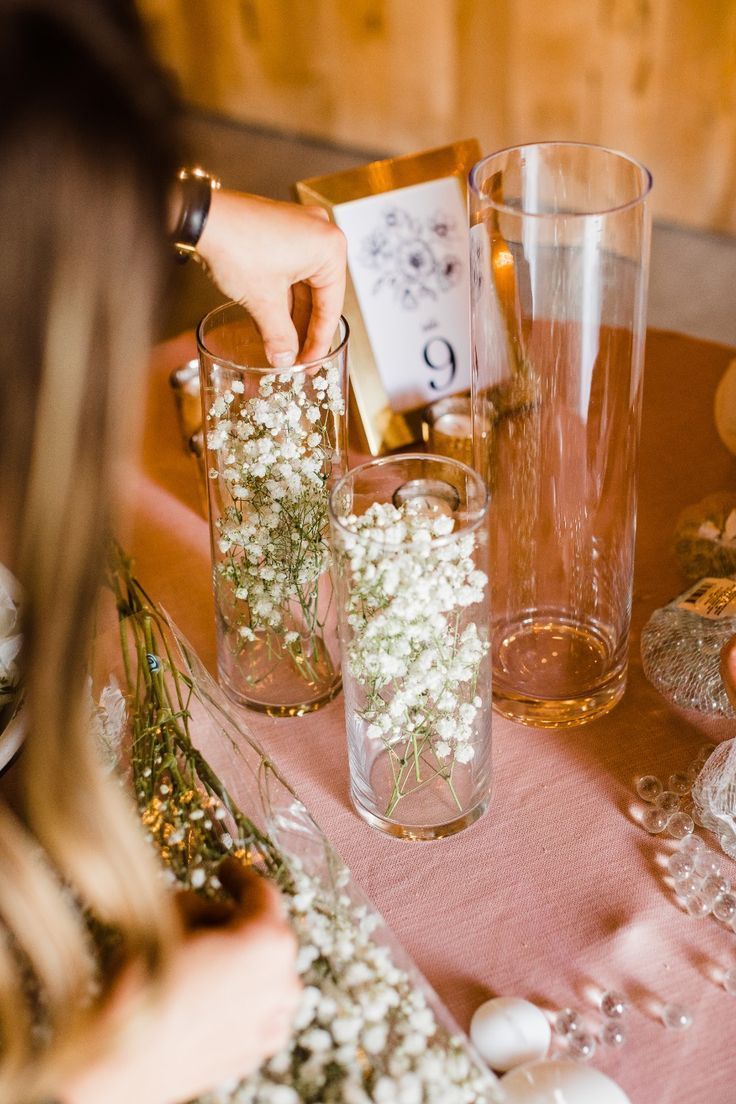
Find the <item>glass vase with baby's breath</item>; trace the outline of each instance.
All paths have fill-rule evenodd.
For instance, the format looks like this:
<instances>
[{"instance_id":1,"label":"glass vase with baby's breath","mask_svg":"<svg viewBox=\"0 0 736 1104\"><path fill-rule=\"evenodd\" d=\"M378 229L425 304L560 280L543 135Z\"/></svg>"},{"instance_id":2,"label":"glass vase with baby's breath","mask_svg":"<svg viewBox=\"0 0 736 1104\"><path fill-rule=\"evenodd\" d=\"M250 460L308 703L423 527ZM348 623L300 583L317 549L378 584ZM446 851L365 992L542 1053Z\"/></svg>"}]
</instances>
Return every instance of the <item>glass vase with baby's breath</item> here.
<instances>
[{"instance_id":1,"label":"glass vase with baby's breath","mask_svg":"<svg viewBox=\"0 0 736 1104\"><path fill-rule=\"evenodd\" d=\"M241 305L230 302L208 314L198 329L209 492L209 507L218 646L218 676L229 695L242 704L273 715L297 715L317 709L335 696L341 685L336 620L329 569L327 503L330 487L346 471L346 378L348 327L344 319L328 356L281 371L268 366L255 322Z\"/></svg>"},{"instance_id":2,"label":"glass vase with baby's breath","mask_svg":"<svg viewBox=\"0 0 736 1104\"><path fill-rule=\"evenodd\" d=\"M370 825L402 839L436 839L467 828L487 809L491 783L491 688L489 640L489 573L486 527L487 496L480 477L466 465L442 456L408 455L369 462L348 473L336 486L329 501L341 642L352 803Z\"/></svg>"}]
</instances>

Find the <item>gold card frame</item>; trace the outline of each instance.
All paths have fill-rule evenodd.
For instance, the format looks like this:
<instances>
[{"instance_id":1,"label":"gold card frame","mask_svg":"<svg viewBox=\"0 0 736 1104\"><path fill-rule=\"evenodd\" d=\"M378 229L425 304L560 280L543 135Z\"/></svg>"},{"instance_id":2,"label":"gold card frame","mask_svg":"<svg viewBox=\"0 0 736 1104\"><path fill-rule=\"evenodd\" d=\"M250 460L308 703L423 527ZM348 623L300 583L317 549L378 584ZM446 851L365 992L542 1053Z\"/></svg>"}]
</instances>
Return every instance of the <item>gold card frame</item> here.
<instances>
[{"instance_id":1,"label":"gold card frame","mask_svg":"<svg viewBox=\"0 0 736 1104\"><path fill-rule=\"evenodd\" d=\"M370 196L387 193L432 180L457 176L466 190L468 173L482 155L477 139L468 139L448 145L412 154L376 161L348 171L297 181L296 192L302 204L314 204L324 207L334 222L334 207ZM348 271L344 313L348 319L351 330L349 351L351 400L354 404L362 437L361 450L376 456L413 443L421 438L421 409L400 413L392 409L375 360L358 298Z\"/></svg>"}]
</instances>

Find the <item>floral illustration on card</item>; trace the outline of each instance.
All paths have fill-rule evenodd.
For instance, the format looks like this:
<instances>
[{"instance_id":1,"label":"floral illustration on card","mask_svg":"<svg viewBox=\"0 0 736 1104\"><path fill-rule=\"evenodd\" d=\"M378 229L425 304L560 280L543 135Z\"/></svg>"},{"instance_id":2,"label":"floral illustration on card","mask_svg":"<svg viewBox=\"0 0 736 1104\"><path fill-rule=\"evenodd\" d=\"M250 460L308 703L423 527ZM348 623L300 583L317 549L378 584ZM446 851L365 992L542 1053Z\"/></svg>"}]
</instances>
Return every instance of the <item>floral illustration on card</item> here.
<instances>
[{"instance_id":1,"label":"floral illustration on card","mask_svg":"<svg viewBox=\"0 0 736 1104\"><path fill-rule=\"evenodd\" d=\"M375 296L389 294L399 306L406 310L415 310L423 301L432 302L457 285L461 278L463 269L460 257L463 246L461 231L455 220L439 210L427 218L416 217L404 208L394 205L385 209L380 224L362 240L359 263L377 274L370 293Z\"/></svg>"}]
</instances>

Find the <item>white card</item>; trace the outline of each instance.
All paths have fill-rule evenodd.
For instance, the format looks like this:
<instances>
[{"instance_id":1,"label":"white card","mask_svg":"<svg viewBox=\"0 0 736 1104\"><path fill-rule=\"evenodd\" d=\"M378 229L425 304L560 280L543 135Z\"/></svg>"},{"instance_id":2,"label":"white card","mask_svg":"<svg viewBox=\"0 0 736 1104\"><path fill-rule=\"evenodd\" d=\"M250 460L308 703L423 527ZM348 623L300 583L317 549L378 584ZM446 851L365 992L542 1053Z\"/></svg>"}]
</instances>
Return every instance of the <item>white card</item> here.
<instances>
[{"instance_id":1,"label":"white card","mask_svg":"<svg viewBox=\"0 0 736 1104\"><path fill-rule=\"evenodd\" d=\"M378 370L392 409L401 412L419 407L446 395L470 388L469 278L467 217L462 182L453 175L334 206L334 219L347 236L349 269Z\"/></svg>"}]
</instances>

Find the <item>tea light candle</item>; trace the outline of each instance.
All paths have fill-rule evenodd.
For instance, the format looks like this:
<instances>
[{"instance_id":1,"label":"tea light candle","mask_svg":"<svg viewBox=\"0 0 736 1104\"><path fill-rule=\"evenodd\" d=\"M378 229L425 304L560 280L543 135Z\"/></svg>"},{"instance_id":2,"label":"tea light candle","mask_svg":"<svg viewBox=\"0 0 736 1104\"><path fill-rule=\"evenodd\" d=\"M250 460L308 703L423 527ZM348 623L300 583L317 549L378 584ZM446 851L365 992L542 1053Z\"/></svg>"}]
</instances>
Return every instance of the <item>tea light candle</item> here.
<instances>
[{"instance_id":1,"label":"tea light candle","mask_svg":"<svg viewBox=\"0 0 736 1104\"><path fill-rule=\"evenodd\" d=\"M485 1002L475 1012L470 1023L470 1037L482 1057L496 1071L505 1072L524 1063L544 1058L550 1045L551 1031L548 1020L540 1009L530 1002L520 998L498 997Z\"/></svg>"},{"instance_id":2,"label":"tea light candle","mask_svg":"<svg viewBox=\"0 0 736 1104\"><path fill-rule=\"evenodd\" d=\"M437 418L433 427L434 433L465 440L472 438L472 419L470 413L451 411Z\"/></svg>"},{"instance_id":3,"label":"tea light candle","mask_svg":"<svg viewBox=\"0 0 736 1104\"><path fill-rule=\"evenodd\" d=\"M457 395L439 400L425 409L423 417L423 437L428 449L432 453L458 460L469 465L472 465L472 449L473 427L471 401L468 395Z\"/></svg>"},{"instance_id":4,"label":"tea light candle","mask_svg":"<svg viewBox=\"0 0 736 1104\"><path fill-rule=\"evenodd\" d=\"M192 435L201 430L202 418L199 366L199 360L195 358L174 369L170 374L169 383L174 396L181 435L185 446L188 450Z\"/></svg>"},{"instance_id":5,"label":"tea light candle","mask_svg":"<svg viewBox=\"0 0 736 1104\"><path fill-rule=\"evenodd\" d=\"M618 1085L605 1075L596 1070L568 1060L544 1060L523 1065L506 1074L501 1080L505 1100L510 1104L594 1104L631 1104L629 1098Z\"/></svg>"},{"instance_id":6,"label":"tea light candle","mask_svg":"<svg viewBox=\"0 0 736 1104\"><path fill-rule=\"evenodd\" d=\"M431 512L439 512L452 517L460 504L460 497L455 487L441 480L425 479L415 479L407 482L398 487L393 495L393 503L397 508L410 502L417 504Z\"/></svg>"}]
</instances>

